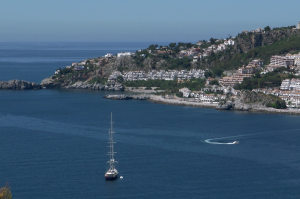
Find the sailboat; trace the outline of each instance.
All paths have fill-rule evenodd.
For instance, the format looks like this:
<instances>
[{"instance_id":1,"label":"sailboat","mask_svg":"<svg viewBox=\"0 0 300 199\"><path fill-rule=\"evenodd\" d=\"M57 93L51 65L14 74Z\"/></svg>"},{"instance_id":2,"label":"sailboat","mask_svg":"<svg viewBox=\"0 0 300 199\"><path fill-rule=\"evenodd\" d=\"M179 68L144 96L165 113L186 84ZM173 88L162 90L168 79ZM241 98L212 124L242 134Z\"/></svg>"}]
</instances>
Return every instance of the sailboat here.
<instances>
[{"instance_id":1,"label":"sailboat","mask_svg":"<svg viewBox=\"0 0 300 199\"><path fill-rule=\"evenodd\" d=\"M113 140L113 127L112 116L112 112L111 115L111 129L109 131L109 146L108 146L110 149L107 155L111 156L110 157L109 161L106 163L109 163L109 167L110 166L108 170L105 174L105 179L108 180L112 180L117 179L118 173L117 169L115 167L115 163L117 163L114 158L114 154L117 152L114 152L114 144L115 142Z\"/></svg>"}]
</instances>

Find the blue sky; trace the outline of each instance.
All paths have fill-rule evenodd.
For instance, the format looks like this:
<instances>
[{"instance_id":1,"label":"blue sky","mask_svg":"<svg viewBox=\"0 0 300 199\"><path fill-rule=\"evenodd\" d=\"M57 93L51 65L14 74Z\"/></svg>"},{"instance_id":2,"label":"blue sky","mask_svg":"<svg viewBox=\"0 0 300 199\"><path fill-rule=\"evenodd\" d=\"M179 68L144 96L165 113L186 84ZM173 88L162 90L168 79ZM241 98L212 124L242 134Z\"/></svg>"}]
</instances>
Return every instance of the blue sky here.
<instances>
[{"instance_id":1,"label":"blue sky","mask_svg":"<svg viewBox=\"0 0 300 199\"><path fill-rule=\"evenodd\" d=\"M233 36L242 31L255 29L259 27L263 28L268 25L271 27L279 27L283 26L296 25L300 19L299 9L300 5L300 0L279 1L269 0L226 0L115 0L22 0L2 0L0 8L0 41L74 41L78 42L91 41L109 41L118 41L130 42L134 41L173 42L194 42L212 37L217 38L226 38L229 34Z\"/></svg>"}]
</instances>

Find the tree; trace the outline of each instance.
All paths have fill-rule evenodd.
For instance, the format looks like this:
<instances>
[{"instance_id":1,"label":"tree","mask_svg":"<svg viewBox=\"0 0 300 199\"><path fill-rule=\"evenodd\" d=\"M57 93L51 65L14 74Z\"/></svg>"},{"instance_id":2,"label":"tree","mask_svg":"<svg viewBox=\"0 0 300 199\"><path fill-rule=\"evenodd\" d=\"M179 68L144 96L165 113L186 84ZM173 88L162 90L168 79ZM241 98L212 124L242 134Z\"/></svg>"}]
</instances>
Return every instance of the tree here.
<instances>
[{"instance_id":1,"label":"tree","mask_svg":"<svg viewBox=\"0 0 300 199\"><path fill-rule=\"evenodd\" d=\"M256 78L261 78L261 76L260 72L256 72L254 76Z\"/></svg>"},{"instance_id":2,"label":"tree","mask_svg":"<svg viewBox=\"0 0 300 199\"><path fill-rule=\"evenodd\" d=\"M186 43L186 47L189 48L193 47L192 46L192 44L190 43Z\"/></svg>"},{"instance_id":3,"label":"tree","mask_svg":"<svg viewBox=\"0 0 300 199\"><path fill-rule=\"evenodd\" d=\"M122 77L121 75L117 77L117 81L120 83L124 81L123 75Z\"/></svg>"},{"instance_id":4,"label":"tree","mask_svg":"<svg viewBox=\"0 0 300 199\"><path fill-rule=\"evenodd\" d=\"M64 75L68 73L71 73L73 70L70 68L65 68L61 70L60 69L60 73Z\"/></svg>"},{"instance_id":5,"label":"tree","mask_svg":"<svg viewBox=\"0 0 300 199\"><path fill-rule=\"evenodd\" d=\"M267 26L263 29L266 31L270 31L271 30L270 26Z\"/></svg>"},{"instance_id":6,"label":"tree","mask_svg":"<svg viewBox=\"0 0 300 199\"><path fill-rule=\"evenodd\" d=\"M219 85L218 79L217 81L216 79L211 81L208 83L211 85Z\"/></svg>"},{"instance_id":7,"label":"tree","mask_svg":"<svg viewBox=\"0 0 300 199\"><path fill-rule=\"evenodd\" d=\"M2 187L0 190L0 199L12 199L12 196L8 182L7 182L5 187Z\"/></svg>"},{"instance_id":8,"label":"tree","mask_svg":"<svg viewBox=\"0 0 300 199\"><path fill-rule=\"evenodd\" d=\"M170 43L169 46L172 50L176 45L176 43Z\"/></svg>"},{"instance_id":9,"label":"tree","mask_svg":"<svg viewBox=\"0 0 300 199\"><path fill-rule=\"evenodd\" d=\"M211 71L210 71L205 71L205 76L206 78L214 76L213 75Z\"/></svg>"},{"instance_id":10,"label":"tree","mask_svg":"<svg viewBox=\"0 0 300 199\"><path fill-rule=\"evenodd\" d=\"M154 46L153 44L149 46L148 49L151 50L156 50L155 44Z\"/></svg>"},{"instance_id":11,"label":"tree","mask_svg":"<svg viewBox=\"0 0 300 199\"><path fill-rule=\"evenodd\" d=\"M211 37L210 40L211 44L215 44L215 39Z\"/></svg>"}]
</instances>

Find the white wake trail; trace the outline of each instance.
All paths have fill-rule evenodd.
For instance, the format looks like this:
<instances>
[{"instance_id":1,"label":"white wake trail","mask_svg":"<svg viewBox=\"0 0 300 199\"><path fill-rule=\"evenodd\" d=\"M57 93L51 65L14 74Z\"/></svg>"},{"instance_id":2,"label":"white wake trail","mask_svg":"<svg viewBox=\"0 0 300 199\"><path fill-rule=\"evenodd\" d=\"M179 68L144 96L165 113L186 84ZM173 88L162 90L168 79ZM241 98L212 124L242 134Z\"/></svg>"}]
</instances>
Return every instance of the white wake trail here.
<instances>
[{"instance_id":1,"label":"white wake trail","mask_svg":"<svg viewBox=\"0 0 300 199\"><path fill-rule=\"evenodd\" d=\"M231 136L222 137L209 139L204 140L205 143L212 144L221 144L226 145L239 144L239 141L224 142L216 141L218 140L234 138L241 138L245 139L245 137L249 137L250 136L266 134L271 133L280 133L299 132L300 130L300 129L290 129L292 130L275 131L270 131L262 132L258 133L246 134Z\"/></svg>"}]
</instances>

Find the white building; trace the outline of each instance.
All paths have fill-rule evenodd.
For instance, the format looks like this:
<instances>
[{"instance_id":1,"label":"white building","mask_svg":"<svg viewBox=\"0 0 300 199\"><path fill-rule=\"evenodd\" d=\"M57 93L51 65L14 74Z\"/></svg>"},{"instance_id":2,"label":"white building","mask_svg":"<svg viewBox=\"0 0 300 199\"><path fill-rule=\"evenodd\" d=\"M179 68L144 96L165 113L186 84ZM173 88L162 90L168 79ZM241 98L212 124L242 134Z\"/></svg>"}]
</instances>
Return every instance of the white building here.
<instances>
[{"instance_id":1,"label":"white building","mask_svg":"<svg viewBox=\"0 0 300 199\"><path fill-rule=\"evenodd\" d=\"M293 66L294 64L294 59L292 58L290 58L286 56L272 56L270 60L270 65L278 65L282 67Z\"/></svg>"},{"instance_id":2,"label":"white building","mask_svg":"<svg viewBox=\"0 0 300 199\"><path fill-rule=\"evenodd\" d=\"M183 95L183 97L188 98L190 95L191 91L187 88L181 88L183 89L179 89L179 93L180 91Z\"/></svg>"},{"instance_id":3,"label":"white building","mask_svg":"<svg viewBox=\"0 0 300 199\"><path fill-rule=\"evenodd\" d=\"M234 45L235 43L235 41L231 39L229 39L228 42L229 45Z\"/></svg>"},{"instance_id":4,"label":"white building","mask_svg":"<svg viewBox=\"0 0 300 199\"><path fill-rule=\"evenodd\" d=\"M290 84L291 80L290 79L287 79L283 80L281 85L280 88L282 90L289 90L290 88Z\"/></svg>"},{"instance_id":5,"label":"white building","mask_svg":"<svg viewBox=\"0 0 300 199\"><path fill-rule=\"evenodd\" d=\"M197 62L198 60L198 56L193 56L193 62Z\"/></svg>"},{"instance_id":6,"label":"white building","mask_svg":"<svg viewBox=\"0 0 300 199\"><path fill-rule=\"evenodd\" d=\"M120 52L122 53L118 53L117 55L118 59L120 57L129 56L130 56L134 53L128 52Z\"/></svg>"},{"instance_id":7,"label":"white building","mask_svg":"<svg viewBox=\"0 0 300 199\"><path fill-rule=\"evenodd\" d=\"M103 57L109 58L113 57L113 54L109 53L108 53Z\"/></svg>"}]
</instances>

